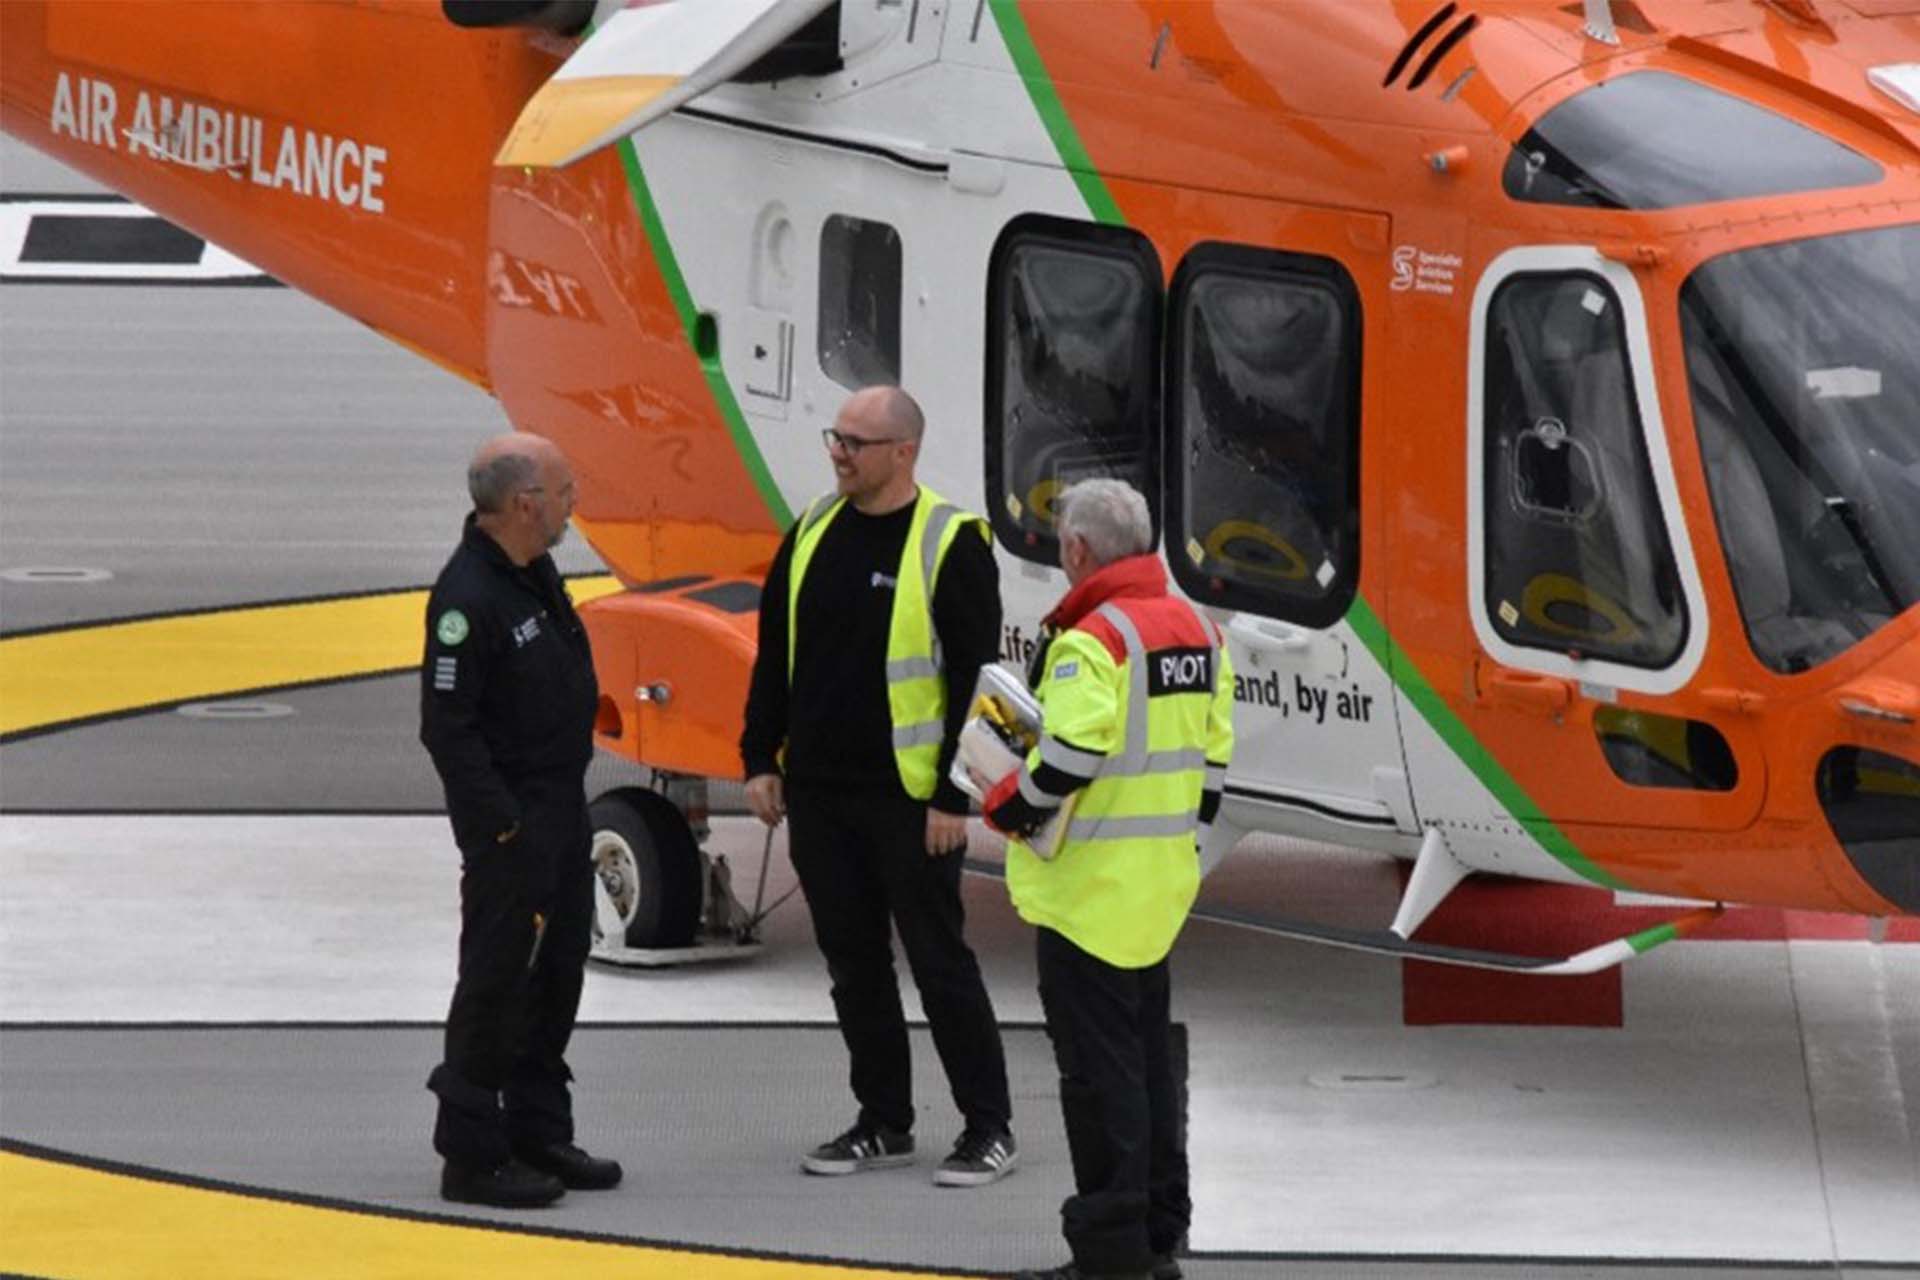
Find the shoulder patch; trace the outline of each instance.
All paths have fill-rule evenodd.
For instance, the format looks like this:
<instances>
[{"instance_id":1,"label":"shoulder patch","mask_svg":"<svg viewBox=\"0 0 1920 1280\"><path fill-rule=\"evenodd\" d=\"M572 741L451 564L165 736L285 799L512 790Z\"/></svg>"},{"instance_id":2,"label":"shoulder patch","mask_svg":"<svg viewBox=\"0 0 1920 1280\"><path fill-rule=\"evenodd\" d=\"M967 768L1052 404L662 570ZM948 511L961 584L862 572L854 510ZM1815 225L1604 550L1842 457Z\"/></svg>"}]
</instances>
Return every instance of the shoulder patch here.
<instances>
[{"instance_id":1,"label":"shoulder patch","mask_svg":"<svg viewBox=\"0 0 1920 1280\"><path fill-rule=\"evenodd\" d=\"M1055 681L1063 681L1073 678L1078 674L1080 665L1077 658L1057 664L1052 670L1051 679Z\"/></svg>"},{"instance_id":2,"label":"shoulder patch","mask_svg":"<svg viewBox=\"0 0 1920 1280\"><path fill-rule=\"evenodd\" d=\"M467 638L470 632L470 625L464 613L457 609L448 609L441 614L435 626L435 637L443 644L449 646L457 646Z\"/></svg>"}]
</instances>

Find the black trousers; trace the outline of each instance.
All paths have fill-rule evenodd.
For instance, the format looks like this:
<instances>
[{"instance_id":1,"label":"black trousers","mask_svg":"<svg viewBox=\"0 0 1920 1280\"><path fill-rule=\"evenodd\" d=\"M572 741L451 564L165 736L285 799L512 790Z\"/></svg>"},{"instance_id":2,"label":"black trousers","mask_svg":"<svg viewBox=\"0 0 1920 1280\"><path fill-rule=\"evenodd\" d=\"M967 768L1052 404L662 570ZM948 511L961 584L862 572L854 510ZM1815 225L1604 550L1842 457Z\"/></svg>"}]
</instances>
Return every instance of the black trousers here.
<instances>
[{"instance_id":1,"label":"black trousers","mask_svg":"<svg viewBox=\"0 0 1920 1280\"><path fill-rule=\"evenodd\" d=\"M889 923L897 930L957 1107L969 1127L991 1132L1009 1130L1011 1113L1004 1054L995 1015L974 954L963 938L964 913L959 890L964 851L930 858L925 848L926 805L896 790L851 791L790 783L787 792L791 855L830 975L832 996L851 1063L850 1079L862 1122L908 1132L914 1122L909 1043L894 964Z\"/></svg>"},{"instance_id":2,"label":"black trousers","mask_svg":"<svg viewBox=\"0 0 1920 1280\"><path fill-rule=\"evenodd\" d=\"M564 1059L580 1000L593 908L590 825L581 777L533 782L517 792L524 811L520 831L511 842L462 845L461 926L458 976L447 1019L444 1058L427 1083L440 1099L433 1146L446 1159L489 1168L508 1158L515 1143L543 1144L572 1141L571 1072Z\"/></svg>"},{"instance_id":3,"label":"black trousers","mask_svg":"<svg viewBox=\"0 0 1920 1280\"><path fill-rule=\"evenodd\" d=\"M1169 967L1165 960L1145 969L1121 969L1096 958L1056 932L1042 928L1036 941L1039 990L1060 1076L1060 1090L1076 1190L1062 1205L1063 1231L1078 1266L1088 1272L1147 1270L1153 1254L1171 1252L1185 1236L1191 1216L1184 1116L1172 1062Z\"/></svg>"}]
</instances>

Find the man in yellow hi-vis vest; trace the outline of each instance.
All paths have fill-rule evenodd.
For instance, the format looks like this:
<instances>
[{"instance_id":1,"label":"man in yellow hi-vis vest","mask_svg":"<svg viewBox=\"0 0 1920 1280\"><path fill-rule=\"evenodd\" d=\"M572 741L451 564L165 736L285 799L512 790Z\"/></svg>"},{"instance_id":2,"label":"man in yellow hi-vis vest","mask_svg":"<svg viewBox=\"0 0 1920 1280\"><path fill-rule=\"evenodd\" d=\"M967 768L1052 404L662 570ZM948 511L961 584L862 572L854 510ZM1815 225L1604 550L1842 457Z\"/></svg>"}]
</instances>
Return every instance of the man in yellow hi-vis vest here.
<instances>
[{"instance_id":1,"label":"man in yellow hi-vis vest","mask_svg":"<svg viewBox=\"0 0 1920 1280\"><path fill-rule=\"evenodd\" d=\"M810 505L787 535L769 571L761 602L759 644L741 743L750 807L768 826L790 818L790 852L828 968L859 1110L855 1124L802 1158L805 1171L834 1176L913 1161L909 1042L893 962L889 923L897 930L965 1128L934 1180L950 1186L984 1186L1011 1172L1017 1159L1002 1042L977 960L964 939L960 886L968 801L947 776L979 667L996 656L1000 627L998 580L986 524L916 483L914 471L925 421L914 399L896 387L869 387L850 397L825 436L837 490Z\"/></svg>"},{"instance_id":2,"label":"man in yellow hi-vis vest","mask_svg":"<svg viewBox=\"0 0 1920 1280\"><path fill-rule=\"evenodd\" d=\"M1120 480L1093 479L1072 486L1057 506L1060 555L1071 589L1045 620L1030 679L1044 712L1041 740L1022 766L994 787L984 802L988 823L1011 834L1006 863L1009 890L1020 916L1038 927L1037 966L1043 1009L1055 1050L1076 1191L1062 1206L1063 1229L1074 1259L1060 1269L1021 1273L1028 1280L1176 1280L1181 1271L1171 1255L1187 1231L1191 1208L1179 1085L1172 1070L1168 954L1195 898L1199 882L1198 839L1219 805L1232 746L1233 675L1216 627L1185 600L1169 594L1144 497ZM1021 839L1055 816L1068 824L1051 860L1043 860Z\"/></svg>"}]
</instances>

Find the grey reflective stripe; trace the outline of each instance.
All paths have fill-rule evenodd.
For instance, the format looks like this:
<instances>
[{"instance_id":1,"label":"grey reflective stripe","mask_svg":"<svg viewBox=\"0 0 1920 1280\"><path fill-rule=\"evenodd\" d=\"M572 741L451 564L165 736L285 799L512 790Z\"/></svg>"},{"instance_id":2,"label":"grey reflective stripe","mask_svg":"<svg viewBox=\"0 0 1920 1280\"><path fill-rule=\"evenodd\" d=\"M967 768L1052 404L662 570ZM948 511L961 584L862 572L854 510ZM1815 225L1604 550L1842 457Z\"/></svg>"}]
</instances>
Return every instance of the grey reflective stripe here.
<instances>
[{"instance_id":1,"label":"grey reflective stripe","mask_svg":"<svg viewBox=\"0 0 1920 1280\"><path fill-rule=\"evenodd\" d=\"M1205 767L1205 755L1203 750L1195 748L1148 753L1139 774L1144 775L1196 771Z\"/></svg>"},{"instance_id":2,"label":"grey reflective stripe","mask_svg":"<svg viewBox=\"0 0 1920 1280\"><path fill-rule=\"evenodd\" d=\"M891 684L914 679L937 677L941 672L935 660L930 657L918 657L889 660L886 665L886 678Z\"/></svg>"},{"instance_id":3,"label":"grey reflective stripe","mask_svg":"<svg viewBox=\"0 0 1920 1280\"><path fill-rule=\"evenodd\" d=\"M1133 777L1194 771L1205 768L1205 751L1196 748L1147 753L1136 769L1127 769L1110 764L1099 772L1101 777Z\"/></svg>"},{"instance_id":4,"label":"grey reflective stripe","mask_svg":"<svg viewBox=\"0 0 1920 1280\"><path fill-rule=\"evenodd\" d=\"M1121 636L1125 648L1129 679L1128 714L1123 753L1108 756L1102 774L1134 775L1145 771L1147 761L1149 692L1148 676L1144 645L1134 624L1116 604L1110 602L1101 606L1095 613L1107 620Z\"/></svg>"},{"instance_id":5,"label":"grey reflective stripe","mask_svg":"<svg viewBox=\"0 0 1920 1280\"><path fill-rule=\"evenodd\" d=\"M962 508L943 502L933 506L923 530L921 546L922 586L928 615L933 661L937 669L943 661L941 640L932 619L936 572L939 562L939 548L947 526L954 520L966 515Z\"/></svg>"},{"instance_id":6,"label":"grey reflective stripe","mask_svg":"<svg viewBox=\"0 0 1920 1280\"><path fill-rule=\"evenodd\" d=\"M1079 778L1090 779L1099 772L1106 759L1103 754L1075 748L1052 736L1042 736L1039 746L1040 759L1042 763Z\"/></svg>"},{"instance_id":7,"label":"grey reflective stripe","mask_svg":"<svg viewBox=\"0 0 1920 1280\"><path fill-rule=\"evenodd\" d=\"M938 549L948 524L964 514L958 507L944 502L933 507L929 514L924 528L922 542L922 579L930 612L934 586L935 571L938 563Z\"/></svg>"},{"instance_id":8,"label":"grey reflective stripe","mask_svg":"<svg viewBox=\"0 0 1920 1280\"><path fill-rule=\"evenodd\" d=\"M800 529L802 535L808 532L833 509L839 495L834 492L817 497L808 507L802 518Z\"/></svg>"},{"instance_id":9,"label":"grey reflective stripe","mask_svg":"<svg viewBox=\"0 0 1920 1280\"><path fill-rule=\"evenodd\" d=\"M1191 835L1196 831L1196 813L1191 811L1184 814L1129 817L1076 818L1069 822L1066 834L1067 840L1076 841Z\"/></svg>"},{"instance_id":10,"label":"grey reflective stripe","mask_svg":"<svg viewBox=\"0 0 1920 1280\"><path fill-rule=\"evenodd\" d=\"M1223 789L1227 774L1227 766L1210 763L1206 763L1203 785L1207 790L1218 791Z\"/></svg>"},{"instance_id":11,"label":"grey reflective stripe","mask_svg":"<svg viewBox=\"0 0 1920 1280\"><path fill-rule=\"evenodd\" d=\"M944 733L944 724L939 721L928 721L918 723L895 726L892 736L892 744L895 749L901 749L941 743Z\"/></svg>"},{"instance_id":12,"label":"grey reflective stripe","mask_svg":"<svg viewBox=\"0 0 1920 1280\"><path fill-rule=\"evenodd\" d=\"M1209 637L1210 644L1217 648L1221 643L1221 635L1218 628L1202 611L1199 606L1190 600L1181 598L1193 614L1203 635Z\"/></svg>"},{"instance_id":13,"label":"grey reflective stripe","mask_svg":"<svg viewBox=\"0 0 1920 1280\"><path fill-rule=\"evenodd\" d=\"M1023 768L1019 771L1018 790L1022 798L1030 805L1036 808L1050 810L1057 808L1063 802L1063 797L1050 794L1039 787L1034 781L1030 773Z\"/></svg>"}]
</instances>

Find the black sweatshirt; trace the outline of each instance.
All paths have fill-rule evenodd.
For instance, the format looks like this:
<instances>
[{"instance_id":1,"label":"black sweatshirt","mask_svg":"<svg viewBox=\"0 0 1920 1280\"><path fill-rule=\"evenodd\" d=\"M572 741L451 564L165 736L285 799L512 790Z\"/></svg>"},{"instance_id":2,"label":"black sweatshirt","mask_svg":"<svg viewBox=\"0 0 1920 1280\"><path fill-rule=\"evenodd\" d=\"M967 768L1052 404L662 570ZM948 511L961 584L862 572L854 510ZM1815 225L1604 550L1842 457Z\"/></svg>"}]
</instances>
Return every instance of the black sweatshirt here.
<instances>
[{"instance_id":1,"label":"black sweatshirt","mask_svg":"<svg viewBox=\"0 0 1920 1280\"><path fill-rule=\"evenodd\" d=\"M785 775L798 782L852 788L901 787L893 747L885 668L896 575L915 509L912 503L896 511L872 517L847 504L832 518L812 558L801 591L791 691L787 677L789 576L797 525L785 537L765 581L759 623L759 649L748 698L741 747L747 777L782 771L776 753L786 744ZM946 722L932 807L951 813L966 813L968 801L947 776L980 666L997 658L1001 623L997 568L982 522L970 518L957 534L937 574L932 597L933 624L947 684Z\"/></svg>"}]
</instances>

